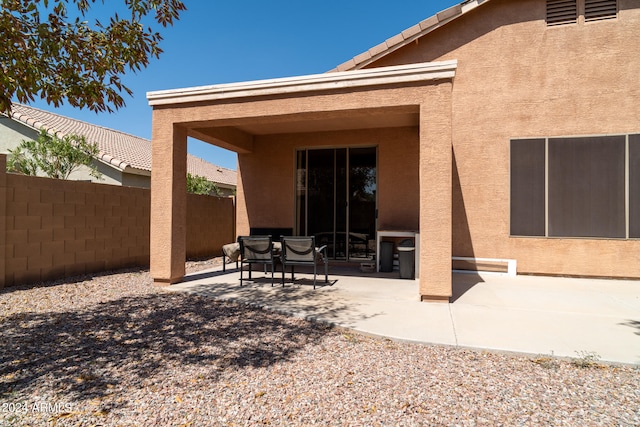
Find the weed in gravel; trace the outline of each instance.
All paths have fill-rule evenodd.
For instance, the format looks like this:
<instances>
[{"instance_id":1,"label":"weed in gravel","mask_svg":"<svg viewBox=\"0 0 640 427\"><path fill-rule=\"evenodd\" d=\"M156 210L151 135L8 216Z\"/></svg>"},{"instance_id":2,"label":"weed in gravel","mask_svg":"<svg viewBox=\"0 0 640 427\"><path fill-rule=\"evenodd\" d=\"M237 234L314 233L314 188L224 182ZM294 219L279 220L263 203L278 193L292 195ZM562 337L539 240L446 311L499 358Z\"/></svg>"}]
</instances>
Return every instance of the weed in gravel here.
<instances>
[{"instance_id":1,"label":"weed in gravel","mask_svg":"<svg viewBox=\"0 0 640 427\"><path fill-rule=\"evenodd\" d=\"M344 339L352 344L356 344L359 342L357 338L353 335L348 333L343 333L342 335Z\"/></svg>"},{"instance_id":2,"label":"weed in gravel","mask_svg":"<svg viewBox=\"0 0 640 427\"><path fill-rule=\"evenodd\" d=\"M587 368L600 367L599 361L601 356L594 352L580 351L576 351L578 358L574 359L572 362L573 365L580 368Z\"/></svg>"},{"instance_id":3,"label":"weed in gravel","mask_svg":"<svg viewBox=\"0 0 640 427\"><path fill-rule=\"evenodd\" d=\"M549 356L540 355L533 359L532 358L532 362L537 364L546 369L558 369L560 365L559 365L558 361L554 358Z\"/></svg>"}]
</instances>

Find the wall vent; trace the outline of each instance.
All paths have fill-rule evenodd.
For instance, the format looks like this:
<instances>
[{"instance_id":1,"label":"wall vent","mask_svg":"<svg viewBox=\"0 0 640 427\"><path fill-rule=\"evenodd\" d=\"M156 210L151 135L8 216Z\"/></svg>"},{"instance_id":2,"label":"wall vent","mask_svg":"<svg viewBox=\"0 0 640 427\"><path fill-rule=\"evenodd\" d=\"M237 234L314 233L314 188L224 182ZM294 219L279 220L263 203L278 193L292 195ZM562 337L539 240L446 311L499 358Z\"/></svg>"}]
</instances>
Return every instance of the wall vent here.
<instances>
[{"instance_id":1,"label":"wall vent","mask_svg":"<svg viewBox=\"0 0 640 427\"><path fill-rule=\"evenodd\" d=\"M594 21L598 20L616 18L618 9L617 4L617 0L585 0L585 22Z\"/></svg>"},{"instance_id":2,"label":"wall vent","mask_svg":"<svg viewBox=\"0 0 640 427\"><path fill-rule=\"evenodd\" d=\"M546 5L546 19L547 25L557 25L568 24L577 22L577 0L547 0Z\"/></svg>"}]
</instances>

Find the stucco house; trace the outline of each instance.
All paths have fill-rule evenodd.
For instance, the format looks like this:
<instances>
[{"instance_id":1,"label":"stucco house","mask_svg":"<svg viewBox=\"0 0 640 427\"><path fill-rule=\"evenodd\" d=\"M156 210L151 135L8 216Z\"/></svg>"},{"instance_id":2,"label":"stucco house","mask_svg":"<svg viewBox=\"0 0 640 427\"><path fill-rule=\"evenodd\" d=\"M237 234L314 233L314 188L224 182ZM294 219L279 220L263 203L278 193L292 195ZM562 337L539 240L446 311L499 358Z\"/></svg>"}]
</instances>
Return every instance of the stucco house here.
<instances>
[{"instance_id":1,"label":"stucco house","mask_svg":"<svg viewBox=\"0 0 640 427\"><path fill-rule=\"evenodd\" d=\"M73 134L84 135L88 142L96 143L100 151L99 158L93 162L102 175L99 180L89 174L87 168L83 168L73 173L69 179L95 181L107 184L149 188L151 184L151 141L132 135L28 106L14 103L10 118L5 114L0 114L0 153L7 154L25 139L35 140L43 127L49 134ZM193 175L203 176L217 185L223 195L232 195L235 191L237 176L235 171L218 166L192 155L187 156L187 171Z\"/></svg>"},{"instance_id":2,"label":"stucco house","mask_svg":"<svg viewBox=\"0 0 640 427\"><path fill-rule=\"evenodd\" d=\"M237 231L244 235L257 228L290 229L297 235L328 233L334 247L332 259L350 261L362 259L362 250L342 236L365 235L376 239L387 232L415 232L418 254L420 299L447 302L452 294L452 258L516 260L518 274L640 278L640 0L470 0L432 16L328 72L316 75L158 91L146 95L153 110L153 154L152 195L151 273L157 283L174 283L184 276L184 161L188 136L238 152Z\"/></svg>"}]
</instances>

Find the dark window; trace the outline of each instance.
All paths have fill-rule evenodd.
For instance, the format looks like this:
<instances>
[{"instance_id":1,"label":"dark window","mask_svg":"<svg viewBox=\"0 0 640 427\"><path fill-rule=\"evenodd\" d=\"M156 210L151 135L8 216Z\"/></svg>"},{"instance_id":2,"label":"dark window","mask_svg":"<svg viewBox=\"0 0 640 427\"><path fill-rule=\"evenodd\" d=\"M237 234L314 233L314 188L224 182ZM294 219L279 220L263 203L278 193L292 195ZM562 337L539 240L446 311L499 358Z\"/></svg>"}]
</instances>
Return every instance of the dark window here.
<instances>
[{"instance_id":1,"label":"dark window","mask_svg":"<svg viewBox=\"0 0 640 427\"><path fill-rule=\"evenodd\" d=\"M618 6L617 8L617 0L585 0L585 21L594 21L598 20L615 18L617 15Z\"/></svg>"},{"instance_id":2,"label":"dark window","mask_svg":"<svg viewBox=\"0 0 640 427\"><path fill-rule=\"evenodd\" d=\"M586 138L557 138L549 140L548 191L548 236L559 237L599 237L626 238L625 199L625 136L607 136Z\"/></svg>"},{"instance_id":3,"label":"dark window","mask_svg":"<svg viewBox=\"0 0 640 427\"><path fill-rule=\"evenodd\" d=\"M609 136L523 139L510 141L511 158L510 193L510 235L515 236L527 236L603 238L640 238L640 134Z\"/></svg>"},{"instance_id":4,"label":"dark window","mask_svg":"<svg viewBox=\"0 0 640 427\"><path fill-rule=\"evenodd\" d=\"M511 215L510 234L516 236L545 236L545 139L528 139L511 141Z\"/></svg>"},{"instance_id":5,"label":"dark window","mask_svg":"<svg viewBox=\"0 0 640 427\"><path fill-rule=\"evenodd\" d=\"M573 23L577 23L577 0L547 0L546 5L546 19L547 25L557 25Z\"/></svg>"},{"instance_id":6,"label":"dark window","mask_svg":"<svg viewBox=\"0 0 640 427\"><path fill-rule=\"evenodd\" d=\"M630 135L629 138L629 238L640 238L640 135Z\"/></svg>"}]
</instances>

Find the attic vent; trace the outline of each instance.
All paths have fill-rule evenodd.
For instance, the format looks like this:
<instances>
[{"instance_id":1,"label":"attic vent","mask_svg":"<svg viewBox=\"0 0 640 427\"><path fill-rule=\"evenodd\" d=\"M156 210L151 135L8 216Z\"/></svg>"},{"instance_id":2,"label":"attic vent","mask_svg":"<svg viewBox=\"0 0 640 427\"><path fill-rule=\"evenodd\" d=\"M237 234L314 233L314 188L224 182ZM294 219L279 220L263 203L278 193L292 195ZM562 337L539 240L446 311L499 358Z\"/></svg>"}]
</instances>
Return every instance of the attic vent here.
<instances>
[{"instance_id":1,"label":"attic vent","mask_svg":"<svg viewBox=\"0 0 640 427\"><path fill-rule=\"evenodd\" d=\"M585 21L594 21L598 20L615 18L617 15L617 0L585 0Z\"/></svg>"},{"instance_id":2,"label":"attic vent","mask_svg":"<svg viewBox=\"0 0 640 427\"><path fill-rule=\"evenodd\" d=\"M577 22L577 0L547 0L546 5L546 19L547 25L557 25L568 24Z\"/></svg>"}]
</instances>

